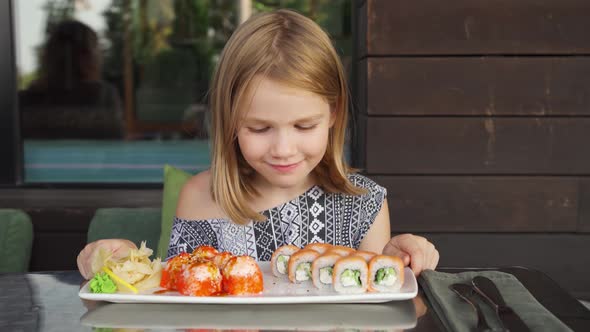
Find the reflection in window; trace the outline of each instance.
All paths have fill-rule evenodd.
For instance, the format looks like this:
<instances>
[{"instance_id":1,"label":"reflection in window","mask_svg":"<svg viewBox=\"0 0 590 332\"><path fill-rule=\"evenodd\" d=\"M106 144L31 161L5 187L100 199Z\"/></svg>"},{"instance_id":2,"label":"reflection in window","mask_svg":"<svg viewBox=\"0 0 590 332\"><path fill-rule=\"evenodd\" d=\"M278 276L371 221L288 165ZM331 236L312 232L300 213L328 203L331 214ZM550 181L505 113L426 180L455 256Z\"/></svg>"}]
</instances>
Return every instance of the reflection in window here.
<instances>
[{"instance_id":1,"label":"reflection in window","mask_svg":"<svg viewBox=\"0 0 590 332\"><path fill-rule=\"evenodd\" d=\"M15 2L17 61L19 77L19 104L25 161L25 182L161 182L163 164L170 164L194 173L209 167L209 151L206 125L208 84L218 57L225 43L238 24L253 13L285 7L292 8L312 18L329 31L347 66L350 53L350 0L331 1L323 0L240 0L29 0Z\"/></svg>"}]
</instances>

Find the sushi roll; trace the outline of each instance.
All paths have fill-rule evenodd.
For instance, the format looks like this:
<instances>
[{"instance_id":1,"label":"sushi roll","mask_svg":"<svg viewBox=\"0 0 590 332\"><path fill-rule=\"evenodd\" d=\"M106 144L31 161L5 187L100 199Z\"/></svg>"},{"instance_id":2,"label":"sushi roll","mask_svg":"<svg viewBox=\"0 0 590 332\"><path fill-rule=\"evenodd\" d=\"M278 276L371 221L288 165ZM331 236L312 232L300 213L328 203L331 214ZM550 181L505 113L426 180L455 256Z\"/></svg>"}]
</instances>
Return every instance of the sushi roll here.
<instances>
[{"instance_id":1,"label":"sushi roll","mask_svg":"<svg viewBox=\"0 0 590 332\"><path fill-rule=\"evenodd\" d=\"M359 251L361 250L357 251L350 255L362 257L368 264L370 260L378 254L372 252L366 251Z\"/></svg>"},{"instance_id":2,"label":"sushi roll","mask_svg":"<svg viewBox=\"0 0 590 332\"><path fill-rule=\"evenodd\" d=\"M271 266L273 275L277 277L286 276L288 272L288 265L290 258L293 254L299 250L299 248L293 245L285 245L278 248L273 254L271 258Z\"/></svg>"},{"instance_id":3,"label":"sushi roll","mask_svg":"<svg viewBox=\"0 0 590 332\"><path fill-rule=\"evenodd\" d=\"M404 265L402 261L399 257L395 256L377 255L370 260L369 265L369 289L373 291L382 292L396 292L401 288L404 282Z\"/></svg>"},{"instance_id":4,"label":"sushi roll","mask_svg":"<svg viewBox=\"0 0 590 332\"><path fill-rule=\"evenodd\" d=\"M223 291L230 295L260 294L263 290L263 275L258 265L254 259L248 256L236 256L229 259L222 270L223 280Z\"/></svg>"},{"instance_id":5,"label":"sushi roll","mask_svg":"<svg viewBox=\"0 0 590 332\"><path fill-rule=\"evenodd\" d=\"M335 264L341 257L341 256L335 253L327 253L316 258L313 262L311 267L312 271L312 280L315 287L321 289L332 289L332 282L333 268Z\"/></svg>"},{"instance_id":6,"label":"sushi roll","mask_svg":"<svg viewBox=\"0 0 590 332\"><path fill-rule=\"evenodd\" d=\"M317 251L320 255L324 254L327 251L332 248L332 245L331 244L323 243L312 243L307 245L302 249L309 249Z\"/></svg>"},{"instance_id":7,"label":"sushi roll","mask_svg":"<svg viewBox=\"0 0 590 332\"><path fill-rule=\"evenodd\" d=\"M214 256L211 261L220 269L222 270L225 265L233 256L231 253L227 252L221 252Z\"/></svg>"},{"instance_id":8,"label":"sushi roll","mask_svg":"<svg viewBox=\"0 0 590 332\"><path fill-rule=\"evenodd\" d=\"M201 262L192 264L184 269L182 275L182 282L179 283L178 288L179 293L183 295L196 296L210 296L218 294L222 291L222 276L218 267L214 263L209 261L210 262Z\"/></svg>"},{"instance_id":9,"label":"sushi roll","mask_svg":"<svg viewBox=\"0 0 590 332\"><path fill-rule=\"evenodd\" d=\"M194 262L200 262L209 261L213 259L214 256L218 254L218 251L214 248L210 246L199 246L194 250L192 254L191 253Z\"/></svg>"},{"instance_id":10,"label":"sushi roll","mask_svg":"<svg viewBox=\"0 0 590 332\"><path fill-rule=\"evenodd\" d=\"M183 252L171 258L166 262L166 267L162 270L162 274L159 286L170 290L177 290L177 282L182 279L181 273L183 272L184 268L192 262L192 258L189 253Z\"/></svg>"},{"instance_id":11,"label":"sushi roll","mask_svg":"<svg viewBox=\"0 0 590 332\"><path fill-rule=\"evenodd\" d=\"M355 252L356 252L356 250L348 247L342 246L333 246L326 252L335 253L336 253L343 257L345 257Z\"/></svg>"},{"instance_id":12,"label":"sushi roll","mask_svg":"<svg viewBox=\"0 0 590 332\"><path fill-rule=\"evenodd\" d=\"M309 249L301 249L292 255L289 261L288 270L288 274L289 280L293 283L299 283L311 280L312 276L311 270L311 266L313 262L320 254L316 251Z\"/></svg>"},{"instance_id":13,"label":"sushi roll","mask_svg":"<svg viewBox=\"0 0 590 332\"><path fill-rule=\"evenodd\" d=\"M334 266L333 275L333 280L332 280L335 291L342 294L357 294L366 292L368 288L368 268L367 264L363 258L358 256L347 256L349 257L344 257L337 261Z\"/></svg>"}]
</instances>

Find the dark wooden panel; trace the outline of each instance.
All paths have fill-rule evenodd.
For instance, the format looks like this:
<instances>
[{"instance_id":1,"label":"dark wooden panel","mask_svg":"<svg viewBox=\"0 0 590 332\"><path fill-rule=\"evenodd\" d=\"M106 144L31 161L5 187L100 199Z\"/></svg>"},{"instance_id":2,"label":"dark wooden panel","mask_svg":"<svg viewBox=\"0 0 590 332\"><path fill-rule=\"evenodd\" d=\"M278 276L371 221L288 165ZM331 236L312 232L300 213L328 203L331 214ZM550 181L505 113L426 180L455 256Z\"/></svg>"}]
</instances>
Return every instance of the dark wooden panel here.
<instances>
[{"instance_id":1,"label":"dark wooden panel","mask_svg":"<svg viewBox=\"0 0 590 332\"><path fill-rule=\"evenodd\" d=\"M88 229L91 220L95 213L96 208L87 207L79 208L65 207L61 208L56 207L52 208L25 208L24 210L31 218L33 226L35 232L75 232L86 233Z\"/></svg>"},{"instance_id":2,"label":"dark wooden panel","mask_svg":"<svg viewBox=\"0 0 590 332\"><path fill-rule=\"evenodd\" d=\"M366 169L369 174L576 174L590 175L590 149L586 143L590 141L590 118L396 118L370 117L368 121L366 151L367 160Z\"/></svg>"},{"instance_id":3,"label":"dark wooden panel","mask_svg":"<svg viewBox=\"0 0 590 332\"><path fill-rule=\"evenodd\" d=\"M590 233L590 178L585 178L580 184L580 198L579 202L580 202L578 230L581 232L586 232Z\"/></svg>"},{"instance_id":4,"label":"dark wooden panel","mask_svg":"<svg viewBox=\"0 0 590 332\"><path fill-rule=\"evenodd\" d=\"M385 115L533 115L537 116L554 115L590 115L590 57L456 57L452 58L370 58L359 63L359 86L357 94L360 99L368 99L359 105L367 105L368 114ZM365 72L368 77L362 77Z\"/></svg>"},{"instance_id":5,"label":"dark wooden panel","mask_svg":"<svg viewBox=\"0 0 590 332\"><path fill-rule=\"evenodd\" d=\"M387 188L392 230L403 232L573 232L577 230L578 205L578 187L581 182L580 178L514 177L403 176L370 176L373 180Z\"/></svg>"},{"instance_id":6,"label":"dark wooden panel","mask_svg":"<svg viewBox=\"0 0 590 332\"><path fill-rule=\"evenodd\" d=\"M86 233L67 232L49 233L41 232L43 233L35 233L35 239L32 250L30 269L32 271L63 270L77 270L76 260L78 253L82 250L86 243Z\"/></svg>"},{"instance_id":7,"label":"dark wooden panel","mask_svg":"<svg viewBox=\"0 0 590 332\"><path fill-rule=\"evenodd\" d=\"M477 267L510 266L523 266L543 271L576 297L590 299L590 266L583 262L590 250L590 235L557 234L422 234L433 242L438 249L441 255L439 267Z\"/></svg>"},{"instance_id":8,"label":"dark wooden panel","mask_svg":"<svg viewBox=\"0 0 590 332\"><path fill-rule=\"evenodd\" d=\"M162 188L154 189L32 189L26 188L24 189L0 189L0 208L53 208L76 207L157 207L161 206L162 198Z\"/></svg>"},{"instance_id":9,"label":"dark wooden panel","mask_svg":"<svg viewBox=\"0 0 590 332\"><path fill-rule=\"evenodd\" d=\"M368 21L367 34L367 51L369 55L430 54L571 54L590 53L590 21L587 16L590 11L590 2L583 0L524 0L518 1L506 0L484 1L458 0L442 4L436 0L413 1L393 0L368 0L366 4Z\"/></svg>"}]
</instances>

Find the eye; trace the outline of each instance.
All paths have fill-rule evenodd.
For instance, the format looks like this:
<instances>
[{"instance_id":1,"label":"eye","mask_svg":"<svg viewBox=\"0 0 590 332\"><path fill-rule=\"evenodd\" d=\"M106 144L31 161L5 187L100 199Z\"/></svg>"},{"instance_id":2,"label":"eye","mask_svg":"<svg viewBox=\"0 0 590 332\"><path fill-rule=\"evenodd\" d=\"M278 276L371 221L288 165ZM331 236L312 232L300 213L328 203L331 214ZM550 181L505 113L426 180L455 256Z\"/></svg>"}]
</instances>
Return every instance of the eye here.
<instances>
[{"instance_id":1,"label":"eye","mask_svg":"<svg viewBox=\"0 0 590 332\"><path fill-rule=\"evenodd\" d=\"M253 133L263 133L268 131L269 129L269 127L258 128L254 128L248 127L248 130Z\"/></svg>"},{"instance_id":2,"label":"eye","mask_svg":"<svg viewBox=\"0 0 590 332\"><path fill-rule=\"evenodd\" d=\"M311 130L317 127L317 124L312 124L314 125L296 125L295 127L300 130Z\"/></svg>"}]
</instances>

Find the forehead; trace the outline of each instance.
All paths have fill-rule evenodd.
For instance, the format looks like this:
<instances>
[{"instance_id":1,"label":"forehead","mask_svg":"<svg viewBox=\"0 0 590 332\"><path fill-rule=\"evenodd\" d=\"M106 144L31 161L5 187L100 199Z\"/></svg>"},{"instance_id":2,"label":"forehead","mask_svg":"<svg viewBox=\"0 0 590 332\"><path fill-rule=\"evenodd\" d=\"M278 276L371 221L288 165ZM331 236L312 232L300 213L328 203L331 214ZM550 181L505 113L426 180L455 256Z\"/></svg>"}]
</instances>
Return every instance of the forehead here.
<instances>
[{"instance_id":1,"label":"forehead","mask_svg":"<svg viewBox=\"0 0 590 332\"><path fill-rule=\"evenodd\" d=\"M306 90L293 87L265 78L257 78L252 86L252 92L249 99L250 101L245 114L245 119L256 119L279 122L284 121L291 121L300 118L323 115L329 115L330 107L329 103L321 96Z\"/></svg>"}]
</instances>

